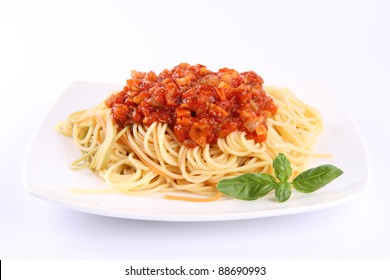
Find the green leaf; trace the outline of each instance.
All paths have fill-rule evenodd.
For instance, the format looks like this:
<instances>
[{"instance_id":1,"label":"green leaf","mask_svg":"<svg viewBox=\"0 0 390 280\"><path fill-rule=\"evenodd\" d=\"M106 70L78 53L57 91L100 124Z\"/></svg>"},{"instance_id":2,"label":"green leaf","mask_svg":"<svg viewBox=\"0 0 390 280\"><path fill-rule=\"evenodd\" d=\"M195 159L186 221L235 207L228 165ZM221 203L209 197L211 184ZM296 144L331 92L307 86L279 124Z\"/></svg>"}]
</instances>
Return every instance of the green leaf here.
<instances>
[{"instance_id":1,"label":"green leaf","mask_svg":"<svg viewBox=\"0 0 390 280\"><path fill-rule=\"evenodd\" d=\"M275 195L276 199L280 202L284 202L284 201L288 200L291 194L291 183L287 182L280 182L276 184L275 189Z\"/></svg>"},{"instance_id":2,"label":"green leaf","mask_svg":"<svg viewBox=\"0 0 390 280\"><path fill-rule=\"evenodd\" d=\"M289 161L286 156L282 153L280 153L274 158L273 162L273 166L275 175L276 178L282 182L287 182L289 178L290 178L292 173L292 169Z\"/></svg>"},{"instance_id":3,"label":"green leaf","mask_svg":"<svg viewBox=\"0 0 390 280\"><path fill-rule=\"evenodd\" d=\"M332 165L322 165L315 168L309 169L303 172L294 179L292 183L296 190L305 193L309 193L315 191L329 183L344 173L342 170Z\"/></svg>"},{"instance_id":4,"label":"green leaf","mask_svg":"<svg viewBox=\"0 0 390 280\"><path fill-rule=\"evenodd\" d=\"M265 195L274 189L276 182L275 178L271 175L258 173L250 173L244 174L233 178L223 179L218 182L217 189L221 192L230 196L234 197L238 199L247 200L254 200Z\"/></svg>"}]
</instances>

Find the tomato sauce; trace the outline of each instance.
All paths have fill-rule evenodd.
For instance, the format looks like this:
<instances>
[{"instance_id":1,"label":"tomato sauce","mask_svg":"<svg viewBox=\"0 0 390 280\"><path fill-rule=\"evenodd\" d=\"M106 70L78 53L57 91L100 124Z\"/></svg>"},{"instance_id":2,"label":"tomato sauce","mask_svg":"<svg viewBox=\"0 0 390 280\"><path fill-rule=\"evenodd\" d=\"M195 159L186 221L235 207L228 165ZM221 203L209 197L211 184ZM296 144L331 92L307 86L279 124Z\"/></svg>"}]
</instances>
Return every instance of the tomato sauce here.
<instances>
[{"instance_id":1,"label":"tomato sauce","mask_svg":"<svg viewBox=\"0 0 390 280\"><path fill-rule=\"evenodd\" d=\"M203 147L208 143L215 143L217 139L225 137L230 133L237 130L246 132L248 138L260 143L266 139L268 127L265 120L277 111L277 107L271 97L267 96L263 88L263 79L253 71L240 73L232 69L223 68L216 72L212 72L202 65L193 65L182 63L170 70L165 69L158 76L153 72L144 72L132 71L132 78L127 81L127 85L118 93L111 95L105 102L106 106L112 109L112 116L115 122L121 127L134 123L141 123L147 125L157 122L167 123L174 132L179 142L189 147L199 146Z\"/></svg>"}]
</instances>

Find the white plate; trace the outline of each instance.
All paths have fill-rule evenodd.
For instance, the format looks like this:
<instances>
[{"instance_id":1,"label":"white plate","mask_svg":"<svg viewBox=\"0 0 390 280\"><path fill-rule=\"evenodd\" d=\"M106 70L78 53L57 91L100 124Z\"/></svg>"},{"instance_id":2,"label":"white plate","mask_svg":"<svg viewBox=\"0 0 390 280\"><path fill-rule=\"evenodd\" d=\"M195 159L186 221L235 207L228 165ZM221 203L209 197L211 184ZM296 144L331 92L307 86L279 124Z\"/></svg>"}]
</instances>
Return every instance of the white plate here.
<instances>
[{"instance_id":1,"label":"white plate","mask_svg":"<svg viewBox=\"0 0 390 280\"><path fill-rule=\"evenodd\" d=\"M88 170L74 171L69 168L69 164L79 156L79 152L72 142L72 139L58 134L54 129L54 125L59 121L65 119L70 113L78 110L95 106L109 95L111 91L121 89L120 85L101 84L82 82L74 82L56 102L38 128L32 140L24 162L23 176L26 189L31 193L39 197L79 211L108 216L134 219L168 221L204 221L233 220L274 216L306 212L325 208L344 202L366 189L369 171L365 147L355 125L333 98L324 88L315 84L308 84L289 86L301 99L319 108L323 116L325 124L325 131L321 136L316 147L316 153L333 153L333 159L313 162L313 165L331 163L341 168L345 172L342 176L317 192L310 194L293 193L287 202L279 203L274 200L272 194L255 201L242 201L234 199L226 198L214 202L200 203L167 200L158 195L143 197L135 197L112 193L108 194L77 194L69 192L69 188L102 187L104 183Z\"/></svg>"}]
</instances>

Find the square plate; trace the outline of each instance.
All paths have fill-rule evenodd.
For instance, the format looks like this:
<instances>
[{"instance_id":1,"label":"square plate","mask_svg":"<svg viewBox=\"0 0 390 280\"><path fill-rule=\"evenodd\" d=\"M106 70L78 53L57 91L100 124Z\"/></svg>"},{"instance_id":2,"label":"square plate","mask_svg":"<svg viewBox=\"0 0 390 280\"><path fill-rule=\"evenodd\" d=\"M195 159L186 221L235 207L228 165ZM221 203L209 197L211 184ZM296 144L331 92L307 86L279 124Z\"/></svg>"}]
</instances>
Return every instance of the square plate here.
<instances>
[{"instance_id":1,"label":"square plate","mask_svg":"<svg viewBox=\"0 0 390 280\"><path fill-rule=\"evenodd\" d=\"M104 182L89 170L71 170L69 166L71 162L80 157L80 153L71 138L61 135L55 131L54 127L57 122L65 119L71 112L92 107L105 100L113 90L120 90L123 86L111 84L92 83L76 81L60 96L36 130L26 155L23 170L23 178L26 189L33 195L76 210L101 215L133 219L167 221L211 221L234 220L275 216L306 212L330 207L349 200L366 189L369 175L369 171L366 148L354 123L338 104L334 97L328 93L324 87L314 83L310 83L287 85L301 100L320 109L324 122L324 131L319 138L315 149L315 153L329 153L333 155L332 159L311 161L313 166L328 163L336 165L345 172L342 176L317 192L310 194L304 194L293 191L289 200L283 203L276 202L270 194L255 201L242 201L226 197L214 202L197 203L164 199L162 193L149 196L129 196L118 193L90 194L80 194L69 192L70 188L105 188Z\"/></svg>"}]
</instances>

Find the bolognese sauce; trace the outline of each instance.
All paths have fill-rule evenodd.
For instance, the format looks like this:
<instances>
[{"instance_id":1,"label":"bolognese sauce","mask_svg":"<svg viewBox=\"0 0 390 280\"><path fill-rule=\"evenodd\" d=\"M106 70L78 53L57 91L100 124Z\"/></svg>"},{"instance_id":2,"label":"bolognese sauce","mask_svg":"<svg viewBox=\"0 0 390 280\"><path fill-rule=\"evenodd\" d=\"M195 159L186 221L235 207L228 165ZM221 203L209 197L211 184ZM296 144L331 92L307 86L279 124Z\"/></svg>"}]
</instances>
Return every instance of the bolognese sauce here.
<instances>
[{"instance_id":1,"label":"bolognese sauce","mask_svg":"<svg viewBox=\"0 0 390 280\"><path fill-rule=\"evenodd\" d=\"M232 132L238 130L246 132L248 138L260 143L266 140L268 129L266 119L277 112L277 107L272 98L267 95L263 89L263 79L253 71L249 71L240 73L233 69L223 68L216 72L211 71L201 64L193 65L182 63L169 70L165 69L158 76L153 72L144 72L132 71L132 78L128 79L125 87L119 92L110 96L105 102L106 106L112 110L112 118L121 127L134 123L149 125L155 122L167 123L174 133L178 141L190 148L198 146L204 147L208 143L216 143L218 139L225 137Z\"/></svg>"}]
</instances>

